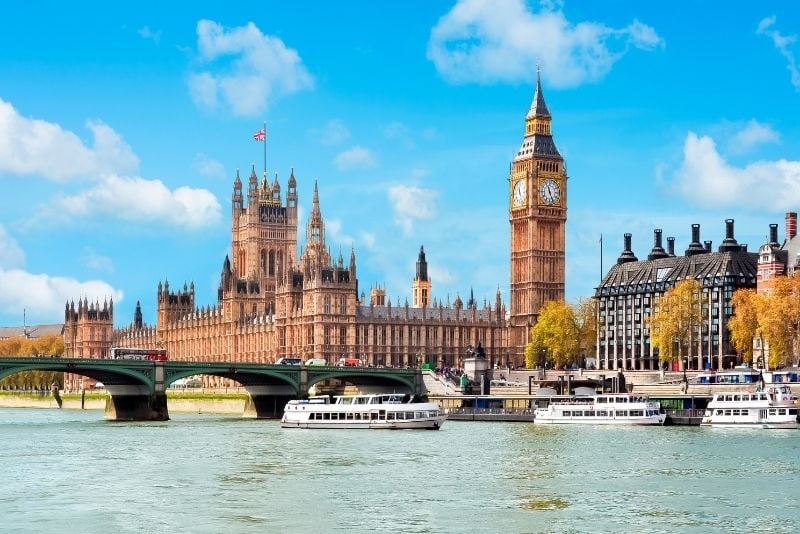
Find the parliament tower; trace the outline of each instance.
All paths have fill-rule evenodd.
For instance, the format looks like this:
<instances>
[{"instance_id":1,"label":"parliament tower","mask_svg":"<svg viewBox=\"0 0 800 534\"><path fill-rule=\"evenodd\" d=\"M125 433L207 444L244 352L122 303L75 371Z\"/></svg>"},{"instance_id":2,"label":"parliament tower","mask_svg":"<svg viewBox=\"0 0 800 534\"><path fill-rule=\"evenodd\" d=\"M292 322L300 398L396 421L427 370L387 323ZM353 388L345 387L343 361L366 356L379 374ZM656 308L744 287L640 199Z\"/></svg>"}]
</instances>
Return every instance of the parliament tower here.
<instances>
[{"instance_id":1,"label":"parliament tower","mask_svg":"<svg viewBox=\"0 0 800 534\"><path fill-rule=\"evenodd\" d=\"M537 69L537 83L532 103L525 119L525 130L522 144L511 165L509 181L509 212L511 247L509 349L516 362L521 363L525 345L529 340L530 327L536 322L540 310L546 302L554 300L563 301L565 288L565 229L567 210L567 176L564 161L556 147L551 134L551 116L546 106Z\"/></svg>"}]
</instances>

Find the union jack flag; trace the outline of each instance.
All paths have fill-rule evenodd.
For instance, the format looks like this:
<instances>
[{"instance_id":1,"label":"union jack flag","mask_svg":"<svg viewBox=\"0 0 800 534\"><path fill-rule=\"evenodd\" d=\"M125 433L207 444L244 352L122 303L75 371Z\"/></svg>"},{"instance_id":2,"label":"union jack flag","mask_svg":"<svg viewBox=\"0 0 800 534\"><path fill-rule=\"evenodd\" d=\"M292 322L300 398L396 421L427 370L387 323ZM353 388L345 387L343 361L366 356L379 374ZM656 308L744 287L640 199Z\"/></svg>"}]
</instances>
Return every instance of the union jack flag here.
<instances>
[{"instance_id":1,"label":"union jack flag","mask_svg":"<svg viewBox=\"0 0 800 534\"><path fill-rule=\"evenodd\" d=\"M254 140L258 141L259 142L265 142L266 132L264 128L263 128L261 129L255 133L253 135Z\"/></svg>"}]
</instances>

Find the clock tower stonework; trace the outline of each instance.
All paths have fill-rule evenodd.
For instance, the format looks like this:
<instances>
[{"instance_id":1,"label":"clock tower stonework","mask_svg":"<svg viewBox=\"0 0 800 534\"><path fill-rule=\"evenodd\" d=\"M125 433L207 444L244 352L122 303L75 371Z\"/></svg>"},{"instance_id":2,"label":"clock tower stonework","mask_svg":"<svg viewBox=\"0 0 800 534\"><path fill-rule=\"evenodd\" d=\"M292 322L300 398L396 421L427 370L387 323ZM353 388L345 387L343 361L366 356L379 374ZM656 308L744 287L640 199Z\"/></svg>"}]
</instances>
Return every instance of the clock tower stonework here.
<instances>
[{"instance_id":1,"label":"clock tower stonework","mask_svg":"<svg viewBox=\"0 0 800 534\"><path fill-rule=\"evenodd\" d=\"M529 339L530 327L536 322L540 310L548 301L563 301L565 289L565 229L567 214L567 177L564 161L556 147L551 134L551 117L544 100L539 76L537 71L537 85L531 106L526 116L524 137L521 146L512 163L509 178L509 214L511 243L509 349L515 365L524 364L524 348Z\"/></svg>"}]
</instances>

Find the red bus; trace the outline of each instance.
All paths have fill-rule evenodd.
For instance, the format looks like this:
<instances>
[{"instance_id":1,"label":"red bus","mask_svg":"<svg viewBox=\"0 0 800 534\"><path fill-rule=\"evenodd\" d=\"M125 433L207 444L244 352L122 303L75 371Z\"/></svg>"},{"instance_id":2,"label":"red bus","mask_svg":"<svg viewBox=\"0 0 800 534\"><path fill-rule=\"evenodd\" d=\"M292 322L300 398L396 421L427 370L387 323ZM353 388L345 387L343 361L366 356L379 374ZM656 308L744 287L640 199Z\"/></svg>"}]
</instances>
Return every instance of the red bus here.
<instances>
[{"instance_id":1,"label":"red bus","mask_svg":"<svg viewBox=\"0 0 800 534\"><path fill-rule=\"evenodd\" d=\"M139 360L156 361L167 361L168 359L167 351L164 349L134 348L118 347L112 347L110 350L110 358L113 359Z\"/></svg>"}]
</instances>

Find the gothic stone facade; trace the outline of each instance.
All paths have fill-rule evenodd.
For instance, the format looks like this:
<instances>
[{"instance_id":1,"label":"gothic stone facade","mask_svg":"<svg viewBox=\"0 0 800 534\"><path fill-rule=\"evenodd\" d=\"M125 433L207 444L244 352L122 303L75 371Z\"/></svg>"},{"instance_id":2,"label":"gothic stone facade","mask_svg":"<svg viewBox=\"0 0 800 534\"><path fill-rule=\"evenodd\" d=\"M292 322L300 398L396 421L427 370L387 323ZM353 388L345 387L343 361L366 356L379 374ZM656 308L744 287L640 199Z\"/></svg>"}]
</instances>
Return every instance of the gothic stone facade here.
<instances>
[{"instance_id":1,"label":"gothic stone facade","mask_svg":"<svg viewBox=\"0 0 800 534\"><path fill-rule=\"evenodd\" d=\"M452 304L431 299L426 257L421 249L414 282L415 306L391 304L383 289L374 288L367 303L365 293L359 294L354 250L346 266L341 255L334 261L325 242L325 227L315 183L312 209L307 225L302 255L297 259L297 183L293 173L289 176L286 200L283 204L277 177L271 185L264 177L260 185L254 170L250 174L246 203L238 173L234 181L232 200L232 259L224 258L216 305L197 307L193 283L173 290L167 281L157 288L157 322L153 327L143 323L139 302L131 326L113 331L113 308L101 310L80 301L77 312L69 305L64 317L69 356L104 357L110 347L164 347L172 359L271 363L284 355L323 358L332 363L342 356L362 359L366 365L408 366L426 362L441 366L458 366L467 346L481 343L493 363L507 363L506 312L498 291L493 305L478 305L472 296L465 306L458 296Z\"/></svg>"}]
</instances>

